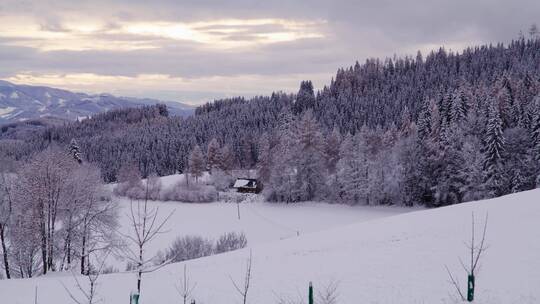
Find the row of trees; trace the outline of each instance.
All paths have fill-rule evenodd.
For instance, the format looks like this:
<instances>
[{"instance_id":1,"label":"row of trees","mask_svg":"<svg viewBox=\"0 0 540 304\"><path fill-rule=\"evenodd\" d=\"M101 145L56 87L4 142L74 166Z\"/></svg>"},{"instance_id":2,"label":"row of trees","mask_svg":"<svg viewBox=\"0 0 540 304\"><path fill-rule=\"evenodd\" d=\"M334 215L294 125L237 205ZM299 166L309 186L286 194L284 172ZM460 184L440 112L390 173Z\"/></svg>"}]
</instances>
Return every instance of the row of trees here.
<instances>
[{"instance_id":1,"label":"row of trees","mask_svg":"<svg viewBox=\"0 0 540 304\"><path fill-rule=\"evenodd\" d=\"M2 266L7 278L16 277L31 277L39 273L45 274L50 271L72 269L77 261L80 266L80 273L87 274L91 269L90 255L97 250L103 250L111 241L116 224L115 209L105 191L99 169L93 165L80 163L78 148L75 144L70 153L53 145L31 158L29 162L15 169L10 162L3 161L0 176L0 240L2 244L3 261Z\"/></svg>"},{"instance_id":2,"label":"row of trees","mask_svg":"<svg viewBox=\"0 0 540 304\"><path fill-rule=\"evenodd\" d=\"M540 154L538 134L540 127L540 96L533 98L538 92L538 87L529 99L510 99L507 87L496 85L481 103L477 103L474 96L458 89L448 101L449 105L433 100L426 100L417 123L411 120L409 113L405 112L400 126L392 126L386 129L363 127L353 135L349 133L343 136L336 128L325 136L311 110L306 111L298 120L287 110L279 117L280 126L271 133L262 135L259 143L258 166L260 177L266 185L266 196L268 200L292 202L318 199L355 204L399 204L406 205L421 204L432 207L460 203L464 201L493 197L535 188L540 171ZM514 109L519 102L521 111Z\"/></svg>"}]
</instances>

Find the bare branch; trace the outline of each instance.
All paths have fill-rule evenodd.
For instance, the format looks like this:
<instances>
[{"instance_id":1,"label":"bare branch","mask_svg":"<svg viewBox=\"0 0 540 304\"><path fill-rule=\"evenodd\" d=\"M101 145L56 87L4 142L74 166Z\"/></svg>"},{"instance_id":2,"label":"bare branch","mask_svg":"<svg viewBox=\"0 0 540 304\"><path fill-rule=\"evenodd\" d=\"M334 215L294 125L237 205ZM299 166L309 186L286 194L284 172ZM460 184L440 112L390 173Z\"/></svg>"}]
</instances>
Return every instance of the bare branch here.
<instances>
[{"instance_id":1,"label":"bare branch","mask_svg":"<svg viewBox=\"0 0 540 304\"><path fill-rule=\"evenodd\" d=\"M244 279L244 283L243 288L240 288L232 278L230 275L229 277L231 281L238 293L242 296L243 300L243 304L246 304L247 299L247 295L249 290L251 278L252 257L252 252L250 249L250 255L246 263L246 271Z\"/></svg>"},{"instance_id":2,"label":"bare branch","mask_svg":"<svg viewBox=\"0 0 540 304\"><path fill-rule=\"evenodd\" d=\"M445 265L447 272L451 281L451 282L455 288L460 297L461 297L462 301L465 301L465 298L461 291L460 287L459 286L459 281L456 280L451 273L448 267Z\"/></svg>"}]
</instances>

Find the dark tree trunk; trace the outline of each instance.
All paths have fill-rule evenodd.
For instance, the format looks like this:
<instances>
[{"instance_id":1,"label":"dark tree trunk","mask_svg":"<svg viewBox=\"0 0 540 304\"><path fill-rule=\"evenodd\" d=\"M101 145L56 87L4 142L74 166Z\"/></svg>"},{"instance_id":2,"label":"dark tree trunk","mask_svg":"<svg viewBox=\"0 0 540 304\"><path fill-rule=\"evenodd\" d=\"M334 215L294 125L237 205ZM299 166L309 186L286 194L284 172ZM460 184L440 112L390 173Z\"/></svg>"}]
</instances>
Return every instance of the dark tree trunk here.
<instances>
[{"instance_id":1,"label":"dark tree trunk","mask_svg":"<svg viewBox=\"0 0 540 304\"><path fill-rule=\"evenodd\" d=\"M43 265L42 266L43 270L43 274L47 274L47 260L48 262L47 255L47 233L45 225L45 218L42 217L41 222L41 249L42 261Z\"/></svg>"},{"instance_id":2,"label":"dark tree trunk","mask_svg":"<svg viewBox=\"0 0 540 304\"><path fill-rule=\"evenodd\" d=\"M11 278L10 271L7 248L5 240L5 225L1 224L0 225L0 238L2 249L3 255L3 259L6 276L7 280Z\"/></svg>"},{"instance_id":3,"label":"dark tree trunk","mask_svg":"<svg viewBox=\"0 0 540 304\"><path fill-rule=\"evenodd\" d=\"M81 258L81 274L84 275L85 273L85 269L86 251L86 232L84 232L82 238Z\"/></svg>"}]
</instances>

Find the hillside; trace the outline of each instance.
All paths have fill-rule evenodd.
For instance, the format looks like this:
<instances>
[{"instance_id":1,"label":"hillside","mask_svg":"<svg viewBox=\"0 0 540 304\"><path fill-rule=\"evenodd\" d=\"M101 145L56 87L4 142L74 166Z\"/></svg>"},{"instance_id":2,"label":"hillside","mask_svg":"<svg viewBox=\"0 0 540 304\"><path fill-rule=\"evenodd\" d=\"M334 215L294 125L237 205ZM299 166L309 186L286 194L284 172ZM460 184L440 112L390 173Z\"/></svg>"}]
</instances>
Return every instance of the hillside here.
<instances>
[{"instance_id":1,"label":"hillside","mask_svg":"<svg viewBox=\"0 0 540 304\"><path fill-rule=\"evenodd\" d=\"M540 216L540 205L537 201L540 190L534 190L493 199L363 221L360 212L357 222L346 221L340 226L331 226L292 238L253 243L250 248L225 254L190 261L186 263L192 281L197 283L194 295L198 303L239 303L240 299L229 278L240 281L250 249L253 254L252 284L247 302L263 304L278 303L280 298L296 303L306 299L308 281L313 281L317 293L331 281L337 282L339 304L374 303L452 303L453 288L448 282L445 265L450 268L463 284L465 276L457 257L466 258L466 249L462 243L470 238L471 212L479 219L489 212L489 221L487 235L488 250L482 259L480 271L477 276L477 289L475 303L504 304L513 303L526 304L540 301L540 280L538 256L540 252L540 232L537 228L537 221ZM0 281L0 293L4 303L33 303L34 289L38 290L39 303L67 304L72 302L61 284L75 291L73 278L68 274L56 274L43 278ZM179 282L183 263L169 265L155 272L144 275L141 303L179 303L179 297L175 287ZM135 285L135 276L129 272L101 276L97 290L105 303L123 303ZM273 221L284 224L280 211L289 218L296 215L298 224L320 218L324 214L331 214L330 210L350 207L326 205L312 206L310 212L291 212L290 208L302 209L302 206L272 205ZM205 208L204 217L190 223L191 229L211 235L212 226L219 225L226 203L201 206L191 205L185 208ZM257 229L260 224L256 221L242 220L245 230ZM243 208L256 207L259 212L268 212L254 204ZM323 213L314 212L319 207ZM183 225L175 222L171 225Z\"/></svg>"},{"instance_id":2,"label":"hillside","mask_svg":"<svg viewBox=\"0 0 540 304\"><path fill-rule=\"evenodd\" d=\"M507 44L492 44L472 46L457 53L440 48L423 55L367 60L347 68L340 68L327 86L316 90L310 81L302 81L297 94L277 92L267 96L218 100L198 108L192 116L186 118L147 114L161 111L154 109L130 109L74 123L42 129L15 143L13 133L0 134L0 138L9 140L6 158L24 160L52 144L66 146L74 139L79 143L84 160L97 164L106 182L115 182L121 166L136 165L143 176L154 174L163 176L185 171L192 151L198 146L205 155L211 142L227 153L227 168L252 168L265 162L267 189L281 189L268 194L267 199L285 201L323 200L359 204L381 204L441 206L503 195L536 188L540 168L540 73L540 38L526 39L522 37ZM286 174L290 168L296 184L309 183L310 192L297 195L287 189L295 183L280 184L280 172ZM352 170L363 170L364 165L368 174L363 180L354 180ZM335 189L366 189L361 193L331 193ZM150 117L142 120L124 119L108 121L114 115L124 117ZM353 160L367 160L352 167ZM299 176L304 173L315 172L311 177ZM329 186L327 176L337 184ZM309 142L301 142L300 138L310 138ZM344 159L344 155L354 156L350 160Z\"/></svg>"},{"instance_id":3,"label":"hillside","mask_svg":"<svg viewBox=\"0 0 540 304\"><path fill-rule=\"evenodd\" d=\"M118 97L108 94L93 95L82 93L76 93L65 90L41 86L18 85L5 81L0 81L0 124L11 122L15 122L41 118L50 116L68 120L75 120L89 117L95 114L105 112L109 110L130 107L135 107L145 105L151 105L159 103L164 103L169 107L169 112L173 115L186 116L191 114L194 109L190 106L185 104L174 102L166 102L150 99L122 97Z\"/></svg>"}]
</instances>

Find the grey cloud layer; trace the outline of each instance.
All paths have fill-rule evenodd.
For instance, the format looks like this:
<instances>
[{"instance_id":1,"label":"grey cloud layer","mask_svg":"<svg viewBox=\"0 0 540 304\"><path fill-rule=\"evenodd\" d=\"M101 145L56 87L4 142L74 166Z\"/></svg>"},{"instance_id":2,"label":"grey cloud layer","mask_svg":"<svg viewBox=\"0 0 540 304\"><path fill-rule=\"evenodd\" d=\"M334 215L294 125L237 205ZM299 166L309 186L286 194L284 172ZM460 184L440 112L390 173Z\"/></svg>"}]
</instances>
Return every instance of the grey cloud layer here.
<instances>
[{"instance_id":1,"label":"grey cloud layer","mask_svg":"<svg viewBox=\"0 0 540 304\"><path fill-rule=\"evenodd\" d=\"M112 1L20 1L2 0L0 4L0 17L19 14L30 15L38 19L44 29L57 32L68 31L62 24L62 17L80 13L109 20L108 29L114 29L118 22L133 21L191 22L234 18L238 19L273 18L306 21L326 21L319 29L324 32L324 38L309 38L238 49L213 49L192 41L170 40L153 36L101 33L94 33L96 39L122 41L139 41L160 46L154 49L123 51L55 51L43 52L30 48L10 45L18 38L1 38L0 43L0 77L8 77L23 71L38 73L93 73L102 75L129 76L140 74L164 74L186 78L256 74L270 77L287 74L330 74L338 68L369 57L381 57L406 54L414 55L416 50L443 44L457 48L464 45L485 42L507 42L533 23L540 23L540 0L508 1L504 0L412 1L341 1L249 1L245 0L229 1ZM199 28L228 41L259 41L261 33L283 31L283 26L278 24L245 25L234 32L224 32L220 30L236 27L227 25L204 25Z\"/></svg>"}]
</instances>

